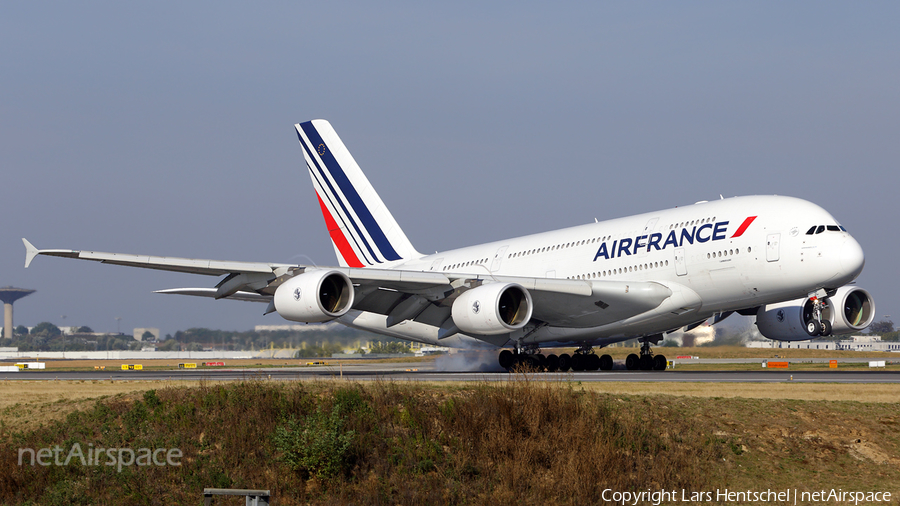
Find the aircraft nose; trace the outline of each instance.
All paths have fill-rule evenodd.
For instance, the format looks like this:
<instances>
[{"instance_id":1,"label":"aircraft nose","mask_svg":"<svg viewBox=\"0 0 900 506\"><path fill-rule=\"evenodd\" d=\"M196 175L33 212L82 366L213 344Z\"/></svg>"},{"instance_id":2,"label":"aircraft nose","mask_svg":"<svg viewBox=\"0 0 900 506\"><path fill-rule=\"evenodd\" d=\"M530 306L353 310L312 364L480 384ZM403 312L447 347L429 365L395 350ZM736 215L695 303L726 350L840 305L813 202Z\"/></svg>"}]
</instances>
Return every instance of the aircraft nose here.
<instances>
[{"instance_id":1,"label":"aircraft nose","mask_svg":"<svg viewBox=\"0 0 900 506\"><path fill-rule=\"evenodd\" d=\"M857 241L849 236L842 246L840 252L840 261L843 272L850 275L855 278L860 274L863 268L865 261L863 250Z\"/></svg>"}]
</instances>

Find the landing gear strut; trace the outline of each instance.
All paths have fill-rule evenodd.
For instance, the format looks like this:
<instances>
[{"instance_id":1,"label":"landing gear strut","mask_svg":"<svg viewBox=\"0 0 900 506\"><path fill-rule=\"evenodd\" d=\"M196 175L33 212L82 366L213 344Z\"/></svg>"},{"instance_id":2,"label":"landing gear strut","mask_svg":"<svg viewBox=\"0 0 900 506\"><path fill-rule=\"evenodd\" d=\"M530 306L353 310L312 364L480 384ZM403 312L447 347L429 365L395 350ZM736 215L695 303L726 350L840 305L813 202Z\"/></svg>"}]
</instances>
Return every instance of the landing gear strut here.
<instances>
[{"instance_id":1,"label":"landing gear strut","mask_svg":"<svg viewBox=\"0 0 900 506\"><path fill-rule=\"evenodd\" d=\"M653 370L662 371L667 368L667 358L663 355L654 355L650 347L650 341L657 345L662 339L662 334L644 337L638 340L642 343L640 355L634 354L630 354L626 359L626 368L629 370L642 370L646 371Z\"/></svg>"},{"instance_id":2,"label":"landing gear strut","mask_svg":"<svg viewBox=\"0 0 900 506\"><path fill-rule=\"evenodd\" d=\"M817 294L812 294L809 299L811 305L809 317L806 322L806 331L811 337L820 336L827 336L831 334L832 330L832 326L831 322L823 317L823 313L826 306L825 302L819 298Z\"/></svg>"},{"instance_id":3,"label":"landing gear strut","mask_svg":"<svg viewBox=\"0 0 900 506\"><path fill-rule=\"evenodd\" d=\"M584 371L611 370L613 366L613 358L609 355L597 356L591 346L586 345L577 349L571 357L567 354L560 355L559 360L559 370L565 372L570 369L574 371Z\"/></svg>"}]
</instances>

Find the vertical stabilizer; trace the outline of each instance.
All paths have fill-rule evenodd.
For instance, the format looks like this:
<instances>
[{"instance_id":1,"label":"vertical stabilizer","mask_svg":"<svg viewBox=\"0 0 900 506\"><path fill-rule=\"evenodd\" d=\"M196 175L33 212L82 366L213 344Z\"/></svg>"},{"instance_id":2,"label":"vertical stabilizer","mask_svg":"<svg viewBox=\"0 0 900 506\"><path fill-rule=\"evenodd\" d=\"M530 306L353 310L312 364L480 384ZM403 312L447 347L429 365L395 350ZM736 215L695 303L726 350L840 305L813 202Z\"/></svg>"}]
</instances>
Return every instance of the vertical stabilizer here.
<instances>
[{"instance_id":1,"label":"vertical stabilizer","mask_svg":"<svg viewBox=\"0 0 900 506\"><path fill-rule=\"evenodd\" d=\"M324 120L315 120L295 125L323 215L339 261L342 266L361 267L377 265L421 256L413 247L329 122Z\"/></svg>"}]
</instances>

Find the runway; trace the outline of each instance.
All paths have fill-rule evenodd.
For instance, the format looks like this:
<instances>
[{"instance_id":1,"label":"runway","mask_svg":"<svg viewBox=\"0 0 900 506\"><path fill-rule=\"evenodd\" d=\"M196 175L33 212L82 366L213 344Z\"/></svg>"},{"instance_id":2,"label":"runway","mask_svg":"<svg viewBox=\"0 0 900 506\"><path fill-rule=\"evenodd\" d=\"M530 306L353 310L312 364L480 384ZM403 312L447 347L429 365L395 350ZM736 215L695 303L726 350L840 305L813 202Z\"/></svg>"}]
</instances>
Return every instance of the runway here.
<instances>
[{"instance_id":1,"label":"runway","mask_svg":"<svg viewBox=\"0 0 900 506\"><path fill-rule=\"evenodd\" d=\"M493 382L527 378L535 381L568 382L767 382L822 383L900 383L900 371L889 370L857 371L800 371L778 370L742 371L686 371L672 370L661 372L616 370L612 371L514 374L490 371L453 371L437 370L432 363L357 363L351 365L335 366L260 368L214 368L128 371L116 370L94 371L71 371L37 370L0 374L0 381L14 380L119 381L228 381L277 380L281 381L341 379L355 381L466 382Z\"/></svg>"}]
</instances>

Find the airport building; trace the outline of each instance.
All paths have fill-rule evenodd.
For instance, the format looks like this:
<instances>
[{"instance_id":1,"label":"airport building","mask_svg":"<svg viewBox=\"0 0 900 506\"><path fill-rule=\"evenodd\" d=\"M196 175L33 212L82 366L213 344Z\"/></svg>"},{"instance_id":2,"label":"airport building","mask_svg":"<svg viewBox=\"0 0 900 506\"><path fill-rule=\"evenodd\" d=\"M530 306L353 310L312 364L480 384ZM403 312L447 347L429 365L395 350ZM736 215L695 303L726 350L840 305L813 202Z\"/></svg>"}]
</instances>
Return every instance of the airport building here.
<instances>
[{"instance_id":1,"label":"airport building","mask_svg":"<svg viewBox=\"0 0 900 506\"><path fill-rule=\"evenodd\" d=\"M883 341L881 336L873 335L856 335L844 340L836 341L825 341L821 340L805 341L752 341L747 343L746 347L753 348L794 349L831 350L864 351L896 352L900 353L900 342L887 341Z\"/></svg>"},{"instance_id":2,"label":"airport building","mask_svg":"<svg viewBox=\"0 0 900 506\"><path fill-rule=\"evenodd\" d=\"M160 341L160 328L134 328L133 334L133 338L138 341L142 341L146 340L151 341ZM147 337L145 340L144 335L148 333L153 337Z\"/></svg>"}]
</instances>

